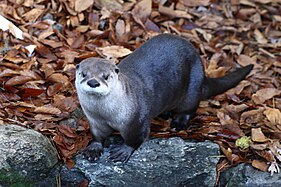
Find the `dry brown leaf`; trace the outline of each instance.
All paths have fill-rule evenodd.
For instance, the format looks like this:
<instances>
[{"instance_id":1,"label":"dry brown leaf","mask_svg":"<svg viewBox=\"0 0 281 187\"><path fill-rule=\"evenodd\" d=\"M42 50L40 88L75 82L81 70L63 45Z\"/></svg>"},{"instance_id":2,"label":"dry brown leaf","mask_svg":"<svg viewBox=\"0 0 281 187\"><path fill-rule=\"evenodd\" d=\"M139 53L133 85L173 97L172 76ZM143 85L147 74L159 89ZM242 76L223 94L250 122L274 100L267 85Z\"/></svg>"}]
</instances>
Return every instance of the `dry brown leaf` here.
<instances>
[{"instance_id":1,"label":"dry brown leaf","mask_svg":"<svg viewBox=\"0 0 281 187\"><path fill-rule=\"evenodd\" d=\"M93 5L94 1L95 0L75 0L75 11L80 12L81 12L87 9L92 5Z\"/></svg>"},{"instance_id":2,"label":"dry brown leaf","mask_svg":"<svg viewBox=\"0 0 281 187\"><path fill-rule=\"evenodd\" d=\"M251 131L251 139L256 142L265 142L269 139L267 138L266 138L261 129L262 128L252 128Z\"/></svg>"},{"instance_id":3,"label":"dry brown leaf","mask_svg":"<svg viewBox=\"0 0 281 187\"><path fill-rule=\"evenodd\" d=\"M41 114L36 114L34 117L35 120L42 121L51 120L53 117L51 115Z\"/></svg>"},{"instance_id":4,"label":"dry brown leaf","mask_svg":"<svg viewBox=\"0 0 281 187\"><path fill-rule=\"evenodd\" d=\"M60 53L61 57L62 57L64 58L66 63L73 63L75 58L79 55L79 53L73 50L65 50Z\"/></svg>"},{"instance_id":5,"label":"dry brown leaf","mask_svg":"<svg viewBox=\"0 0 281 187\"><path fill-rule=\"evenodd\" d=\"M200 28L195 28L195 30L199 33L203 35L204 39L208 42L210 42L210 41L213 37L213 35L207 32L207 31Z\"/></svg>"},{"instance_id":6,"label":"dry brown leaf","mask_svg":"<svg viewBox=\"0 0 281 187\"><path fill-rule=\"evenodd\" d=\"M226 92L228 94L235 94L240 95L243 90L247 87L251 85L251 82L246 80L242 80L237 86L231 89Z\"/></svg>"},{"instance_id":7,"label":"dry brown leaf","mask_svg":"<svg viewBox=\"0 0 281 187\"><path fill-rule=\"evenodd\" d=\"M23 16L25 19L25 21L34 22L39 18L44 11L44 9L38 8L34 8L32 9L28 12L23 15Z\"/></svg>"},{"instance_id":8,"label":"dry brown leaf","mask_svg":"<svg viewBox=\"0 0 281 187\"><path fill-rule=\"evenodd\" d=\"M53 73L55 74L51 74L48 78L48 81L55 83L61 83L65 85L69 83L69 78L66 76L60 73Z\"/></svg>"},{"instance_id":9,"label":"dry brown leaf","mask_svg":"<svg viewBox=\"0 0 281 187\"><path fill-rule=\"evenodd\" d=\"M215 53L210 60L209 64L206 70L205 71L208 77L212 78L216 78L221 77L225 75L227 70L225 67L218 67L218 63L221 58L221 53Z\"/></svg>"},{"instance_id":10,"label":"dry brown leaf","mask_svg":"<svg viewBox=\"0 0 281 187\"><path fill-rule=\"evenodd\" d=\"M19 72L9 69L4 69L4 70L0 72L0 78L3 77L7 77L12 76L19 75Z\"/></svg>"},{"instance_id":11,"label":"dry brown leaf","mask_svg":"<svg viewBox=\"0 0 281 187\"><path fill-rule=\"evenodd\" d=\"M267 161L270 162L275 162L276 161L273 154L269 151L267 150L263 150L259 151L255 151L256 153Z\"/></svg>"},{"instance_id":12,"label":"dry brown leaf","mask_svg":"<svg viewBox=\"0 0 281 187\"><path fill-rule=\"evenodd\" d=\"M152 0L143 0L139 2L135 5L135 6L132 11L132 14L135 20L136 20L139 24L141 20L142 25L150 15L152 10Z\"/></svg>"},{"instance_id":13,"label":"dry brown leaf","mask_svg":"<svg viewBox=\"0 0 281 187\"><path fill-rule=\"evenodd\" d=\"M242 66L246 66L252 64L256 65L257 58L256 56L250 57L246 55L242 54L238 56L237 62Z\"/></svg>"},{"instance_id":14,"label":"dry brown leaf","mask_svg":"<svg viewBox=\"0 0 281 187\"><path fill-rule=\"evenodd\" d=\"M25 76L31 77L33 80L37 80L41 79L39 75L34 71L26 69L20 71L20 75Z\"/></svg>"},{"instance_id":15,"label":"dry brown leaf","mask_svg":"<svg viewBox=\"0 0 281 187\"><path fill-rule=\"evenodd\" d=\"M180 2L187 6L191 7L202 6L208 6L210 4L210 0L180 0Z\"/></svg>"},{"instance_id":16,"label":"dry brown leaf","mask_svg":"<svg viewBox=\"0 0 281 187\"><path fill-rule=\"evenodd\" d=\"M276 21L281 22L281 16L277 15L274 15L273 17Z\"/></svg>"},{"instance_id":17,"label":"dry brown leaf","mask_svg":"<svg viewBox=\"0 0 281 187\"><path fill-rule=\"evenodd\" d=\"M101 9L104 8L109 9L107 10L120 11L122 10L122 5L118 2L120 1L112 0L94 0L95 4L95 6L96 6Z\"/></svg>"},{"instance_id":18,"label":"dry brown leaf","mask_svg":"<svg viewBox=\"0 0 281 187\"><path fill-rule=\"evenodd\" d=\"M267 40L263 34L257 29L256 28L254 32L256 41L261 44L266 44L267 42Z\"/></svg>"},{"instance_id":19,"label":"dry brown leaf","mask_svg":"<svg viewBox=\"0 0 281 187\"><path fill-rule=\"evenodd\" d=\"M42 42L44 44L49 46L53 48L57 48L63 46L63 42L58 42L53 40L43 39L39 41Z\"/></svg>"},{"instance_id":20,"label":"dry brown leaf","mask_svg":"<svg viewBox=\"0 0 281 187\"><path fill-rule=\"evenodd\" d=\"M103 55L107 58L118 58L123 57L128 55L133 52L132 51L128 49L123 47L124 46L111 45L113 46L99 47L98 50L100 50Z\"/></svg>"},{"instance_id":21,"label":"dry brown leaf","mask_svg":"<svg viewBox=\"0 0 281 187\"><path fill-rule=\"evenodd\" d=\"M54 31L52 27L50 27L46 30L42 31L38 37L39 42L40 41L44 40L44 39L49 37L50 36L54 34Z\"/></svg>"},{"instance_id":22,"label":"dry brown leaf","mask_svg":"<svg viewBox=\"0 0 281 187\"><path fill-rule=\"evenodd\" d=\"M223 127L222 128L227 130L234 134L239 136L241 137L245 135L241 129L240 128L237 121L234 120L230 118L230 116L224 113L219 111L217 114L218 119L219 117L220 123L221 123Z\"/></svg>"},{"instance_id":23,"label":"dry brown leaf","mask_svg":"<svg viewBox=\"0 0 281 187\"><path fill-rule=\"evenodd\" d=\"M116 29L116 35L117 39L119 39L123 37L125 33L125 24L124 20L120 19L119 18L117 22L116 23L116 27L115 25Z\"/></svg>"},{"instance_id":24,"label":"dry brown leaf","mask_svg":"<svg viewBox=\"0 0 281 187\"><path fill-rule=\"evenodd\" d=\"M262 161L258 160L253 160L252 162L252 166L262 171L266 172L268 170L269 166L267 163L267 162Z\"/></svg>"},{"instance_id":25,"label":"dry brown leaf","mask_svg":"<svg viewBox=\"0 0 281 187\"><path fill-rule=\"evenodd\" d=\"M57 115L61 113L61 112L58 108L54 107L51 105L44 105L46 106L36 107L34 110L34 112L38 113L51 114Z\"/></svg>"},{"instance_id":26,"label":"dry brown leaf","mask_svg":"<svg viewBox=\"0 0 281 187\"><path fill-rule=\"evenodd\" d=\"M5 85L10 86L14 86L23 84L32 80L33 80L33 78L28 76L24 76L20 75L22 76L15 76L8 80L5 84Z\"/></svg>"},{"instance_id":27,"label":"dry brown leaf","mask_svg":"<svg viewBox=\"0 0 281 187\"><path fill-rule=\"evenodd\" d=\"M242 113L240 120L240 123L243 124L248 124L246 125L254 124L260 122L261 122L264 117L262 113L264 110L264 108L260 107L259 109L246 111L247 112Z\"/></svg>"},{"instance_id":28,"label":"dry brown leaf","mask_svg":"<svg viewBox=\"0 0 281 187\"><path fill-rule=\"evenodd\" d=\"M258 90L255 94L252 95L252 100L257 104L263 104L265 101L281 94L281 90L279 90L275 88L266 88Z\"/></svg>"},{"instance_id":29,"label":"dry brown leaf","mask_svg":"<svg viewBox=\"0 0 281 187\"><path fill-rule=\"evenodd\" d=\"M264 112L264 113L269 121L274 124L281 124L281 113L279 109L273 108L267 108Z\"/></svg>"},{"instance_id":30,"label":"dry brown leaf","mask_svg":"<svg viewBox=\"0 0 281 187\"><path fill-rule=\"evenodd\" d=\"M193 17L193 16L185 11L178 10L174 10L174 7L173 6L167 7L160 5L158 10L159 12L172 18L181 18L192 19Z\"/></svg>"},{"instance_id":31,"label":"dry brown leaf","mask_svg":"<svg viewBox=\"0 0 281 187\"><path fill-rule=\"evenodd\" d=\"M227 104L224 108L229 112L231 112L238 113L243 111L249 108L250 107L245 104L236 105L230 104L232 105Z\"/></svg>"},{"instance_id":32,"label":"dry brown leaf","mask_svg":"<svg viewBox=\"0 0 281 187\"><path fill-rule=\"evenodd\" d=\"M47 95L50 96L55 96L60 90L63 86L63 84L61 83L56 83L48 87L47 91Z\"/></svg>"},{"instance_id":33,"label":"dry brown leaf","mask_svg":"<svg viewBox=\"0 0 281 187\"><path fill-rule=\"evenodd\" d=\"M250 146L252 146L250 147L256 150L264 150L268 148L268 146L269 148L268 143L261 143L263 144L259 143L254 143L252 142Z\"/></svg>"},{"instance_id":34,"label":"dry brown leaf","mask_svg":"<svg viewBox=\"0 0 281 187\"><path fill-rule=\"evenodd\" d=\"M271 142L269 146L269 148L273 155L280 161L281 161L281 147L280 140L275 140Z\"/></svg>"}]
</instances>

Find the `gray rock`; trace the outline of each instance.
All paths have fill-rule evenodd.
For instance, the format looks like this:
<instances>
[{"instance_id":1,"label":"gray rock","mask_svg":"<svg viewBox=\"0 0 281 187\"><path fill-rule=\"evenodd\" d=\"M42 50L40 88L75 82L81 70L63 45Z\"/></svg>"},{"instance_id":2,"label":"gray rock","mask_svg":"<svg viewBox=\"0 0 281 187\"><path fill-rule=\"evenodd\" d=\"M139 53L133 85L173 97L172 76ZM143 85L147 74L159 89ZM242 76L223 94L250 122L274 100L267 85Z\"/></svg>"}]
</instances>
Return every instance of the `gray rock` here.
<instances>
[{"instance_id":1,"label":"gray rock","mask_svg":"<svg viewBox=\"0 0 281 187\"><path fill-rule=\"evenodd\" d=\"M61 185L67 187L75 187L79 186L79 184L85 180L87 180L87 178L83 172L81 171L76 167L75 167L70 170L69 171L65 165L64 165L61 170L60 174L61 178Z\"/></svg>"},{"instance_id":2,"label":"gray rock","mask_svg":"<svg viewBox=\"0 0 281 187\"><path fill-rule=\"evenodd\" d=\"M233 168L229 169L221 174L219 183L218 187L226 187L224 186L231 187L280 187L281 185L281 173L270 176L270 173L264 172L258 170L253 168L251 165L245 164L241 164Z\"/></svg>"},{"instance_id":3,"label":"gray rock","mask_svg":"<svg viewBox=\"0 0 281 187\"><path fill-rule=\"evenodd\" d=\"M33 130L22 127L15 125L0 125L0 185L6 186L13 185L23 185L28 184L29 186L47 177L48 177L49 173L58 161L57 157L56 150L47 138L41 134Z\"/></svg>"},{"instance_id":4,"label":"gray rock","mask_svg":"<svg viewBox=\"0 0 281 187\"><path fill-rule=\"evenodd\" d=\"M197 143L193 142L186 142L180 138L171 138L169 139L154 139L146 142L135 152L127 163L113 163L108 159L109 153L107 148L100 159L96 162L92 163L87 160L83 159L81 155L77 155L76 165L73 171L82 171L89 180L89 186L143 186L141 187L150 186L213 186L215 185L216 177L216 165L218 161L219 148L216 144L209 142L201 142Z\"/></svg>"}]
</instances>

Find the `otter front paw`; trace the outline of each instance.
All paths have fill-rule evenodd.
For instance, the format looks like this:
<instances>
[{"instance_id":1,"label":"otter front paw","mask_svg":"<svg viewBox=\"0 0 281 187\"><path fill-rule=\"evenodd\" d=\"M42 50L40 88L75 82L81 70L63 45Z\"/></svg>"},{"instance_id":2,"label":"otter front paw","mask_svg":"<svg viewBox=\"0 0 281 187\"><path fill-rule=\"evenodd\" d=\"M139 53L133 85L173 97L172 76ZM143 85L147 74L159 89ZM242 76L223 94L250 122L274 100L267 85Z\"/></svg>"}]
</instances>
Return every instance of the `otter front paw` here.
<instances>
[{"instance_id":1,"label":"otter front paw","mask_svg":"<svg viewBox=\"0 0 281 187\"><path fill-rule=\"evenodd\" d=\"M82 153L82 154L84 157L85 158L92 162L93 161L94 161L98 160L101 155L102 155L103 151L103 147L101 143L99 142L92 142Z\"/></svg>"},{"instance_id":2,"label":"otter front paw","mask_svg":"<svg viewBox=\"0 0 281 187\"><path fill-rule=\"evenodd\" d=\"M110 156L109 158L114 162L127 162L135 150L135 149L125 144L123 144L112 148L110 151Z\"/></svg>"}]
</instances>

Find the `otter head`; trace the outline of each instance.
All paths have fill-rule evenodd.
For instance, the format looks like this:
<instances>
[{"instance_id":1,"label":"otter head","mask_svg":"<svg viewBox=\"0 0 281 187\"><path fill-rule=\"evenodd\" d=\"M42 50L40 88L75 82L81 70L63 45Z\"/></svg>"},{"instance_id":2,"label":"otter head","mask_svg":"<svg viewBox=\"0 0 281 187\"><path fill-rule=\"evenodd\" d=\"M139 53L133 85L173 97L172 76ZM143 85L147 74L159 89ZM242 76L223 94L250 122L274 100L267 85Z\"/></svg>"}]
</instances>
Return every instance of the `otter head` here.
<instances>
[{"instance_id":1,"label":"otter head","mask_svg":"<svg viewBox=\"0 0 281 187\"><path fill-rule=\"evenodd\" d=\"M103 95L107 95L115 87L118 80L118 77L119 69L114 63L109 60L98 58L93 57L83 60L80 64L76 65L76 78L75 83L77 90L83 92L87 94L92 94L101 96Z\"/></svg>"}]
</instances>

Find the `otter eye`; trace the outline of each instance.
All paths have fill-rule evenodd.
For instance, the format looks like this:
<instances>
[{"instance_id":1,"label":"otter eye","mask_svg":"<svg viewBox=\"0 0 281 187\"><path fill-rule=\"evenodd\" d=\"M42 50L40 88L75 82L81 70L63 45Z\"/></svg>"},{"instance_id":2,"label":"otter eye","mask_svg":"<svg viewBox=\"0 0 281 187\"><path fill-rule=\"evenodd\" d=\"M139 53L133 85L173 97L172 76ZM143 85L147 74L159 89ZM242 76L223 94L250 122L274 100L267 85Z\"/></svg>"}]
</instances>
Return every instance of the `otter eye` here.
<instances>
[{"instance_id":1,"label":"otter eye","mask_svg":"<svg viewBox=\"0 0 281 187\"><path fill-rule=\"evenodd\" d=\"M115 70L116 74L120 73L119 72L119 69L117 67Z\"/></svg>"},{"instance_id":2,"label":"otter eye","mask_svg":"<svg viewBox=\"0 0 281 187\"><path fill-rule=\"evenodd\" d=\"M83 78L86 77L86 73L85 72L81 72L81 75Z\"/></svg>"},{"instance_id":3,"label":"otter eye","mask_svg":"<svg viewBox=\"0 0 281 187\"><path fill-rule=\"evenodd\" d=\"M81 65L77 64L76 67L76 69L79 69L79 66Z\"/></svg>"},{"instance_id":4,"label":"otter eye","mask_svg":"<svg viewBox=\"0 0 281 187\"><path fill-rule=\"evenodd\" d=\"M109 74L107 75L103 75L103 78L106 80L108 80L109 76Z\"/></svg>"}]
</instances>

